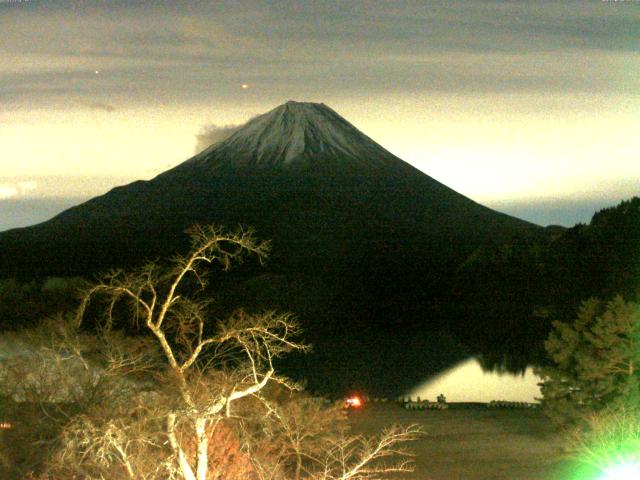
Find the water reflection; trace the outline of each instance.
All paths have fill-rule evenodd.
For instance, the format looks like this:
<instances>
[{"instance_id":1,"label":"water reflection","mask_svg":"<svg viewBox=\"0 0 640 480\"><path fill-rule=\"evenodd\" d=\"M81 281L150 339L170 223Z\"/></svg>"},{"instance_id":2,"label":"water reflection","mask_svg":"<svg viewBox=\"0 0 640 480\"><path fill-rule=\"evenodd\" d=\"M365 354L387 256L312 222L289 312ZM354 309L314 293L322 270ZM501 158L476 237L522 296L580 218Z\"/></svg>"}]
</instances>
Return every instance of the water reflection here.
<instances>
[{"instance_id":1,"label":"water reflection","mask_svg":"<svg viewBox=\"0 0 640 480\"><path fill-rule=\"evenodd\" d=\"M493 400L499 400L523 402L532 402L541 397L540 388L537 384L541 381L540 377L536 376L530 366L523 374L517 374L483 371L479 361L472 357L460 363L414 388L406 394L414 400L419 396L421 400L436 401L437 395L444 394L448 402L489 402Z\"/></svg>"}]
</instances>

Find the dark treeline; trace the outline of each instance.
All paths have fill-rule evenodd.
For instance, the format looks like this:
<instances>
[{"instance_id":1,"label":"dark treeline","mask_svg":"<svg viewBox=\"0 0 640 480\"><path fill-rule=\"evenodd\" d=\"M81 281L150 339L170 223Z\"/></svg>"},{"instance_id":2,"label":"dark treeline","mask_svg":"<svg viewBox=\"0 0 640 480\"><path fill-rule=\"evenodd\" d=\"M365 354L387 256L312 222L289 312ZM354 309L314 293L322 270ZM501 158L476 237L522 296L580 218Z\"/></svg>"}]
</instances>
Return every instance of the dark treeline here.
<instances>
[{"instance_id":1,"label":"dark treeline","mask_svg":"<svg viewBox=\"0 0 640 480\"><path fill-rule=\"evenodd\" d=\"M616 206L597 211L588 225L578 224L571 228L548 227L548 238L539 241L487 245L477 250L457 272L454 290L454 311L465 318L472 349L482 351L487 366L495 366L504 362L515 371L532 362L543 363L545 359L542 341L547 337L553 320L569 321L574 319L579 302L591 297L610 299L619 294L629 300L636 299L640 289L640 198L635 197Z\"/></svg>"},{"instance_id":2,"label":"dark treeline","mask_svg":"<svg viewBox=\"0 0 640 480\"><path fill-rule=\"evenodd\" d=\"M58 313L71 311L77 307L79 300L78 292L85 282L79 277L62 278L58 277L49 277L49 278L21 281L14 279L0 279L0 331L10 331L37 326L43 319L54 316Z\"/></svg>"},{"instance_id":3,"label":"dark treeline","mask_svg":"<svg viewBox=\"0 0 640 480\"><path fill-rule=\"evenodd\" d=\"M598 212L588 225L580 224L572 228L549 227L541 233L511 241L485 243L470 254L462 264L425 263L424 256L398 255L387 255L381 250L376 260L354 258L342 265L325 265L324 270L304 271L269 258L266 267L250 262L219 278L211 279L211 317L222 318L238 305L253 311L268 309L294 312L304 326L304 340L313 345L313 353L291 358L282 366L289 375L307 379L309 388L337 396L351 389L362 389L377 394L397 394L469 355L481 355L486 367L504 367L515 372L531 364L545 363L543 341L548 335L553 320L571 320L581 300L595 296L607 299L617 294L633 299L640 285L640 198L634 198ZM73 309L79 280L42 279L25 282L4 279L0 284L0 326L5 329L31 324L56 311ZM286 252L275 250L280 259Z\"/></svg>"}]
</instances>

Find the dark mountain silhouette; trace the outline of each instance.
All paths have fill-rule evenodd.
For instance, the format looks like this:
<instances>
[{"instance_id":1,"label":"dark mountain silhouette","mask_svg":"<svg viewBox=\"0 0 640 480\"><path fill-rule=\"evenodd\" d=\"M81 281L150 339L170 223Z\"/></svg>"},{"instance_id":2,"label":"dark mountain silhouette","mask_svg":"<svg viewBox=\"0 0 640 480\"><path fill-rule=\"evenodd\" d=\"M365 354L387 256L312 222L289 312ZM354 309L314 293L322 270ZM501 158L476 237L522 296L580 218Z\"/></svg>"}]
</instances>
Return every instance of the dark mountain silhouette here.
<instances>
[{"instance_id":1,"label":"dark mountain silhouette","mask_svg":"<svg viewBox=\"0 0 640 480\"><path fill-rule=\"evenodd\" d=\"M552 321L574 322L581 302L591 297L598 297L607 301L619 295L629 301L637 301L640 291L640 198L634 197L613 207L603 209L595 213L588 225L578 224L571 228L547 227L548 236L514 243L486 244L478 248L456 272L453 290L456 301L451 302L457 309L469 335L467 345L475 350L484 350L484 361L489 365L503 362L506 358L512 369L522 369L527 361L541 363L549 361L542 354L540 339L546 338ZM484 347L489 340L504 347L489 352ZM487 324L493 325L491 330L486 329Z\"/></svg>"},{"instance_id":2,"label":"dark mountain silhouette","mask_svg":"<svg viewBox=\"0 0 640 480\"><path fill-rule=\"evenodd\" d=\"M308 375L313 387L336 389L359 386L391 392L401 390L465 354L464 321L451 317L447 307L455 272L478 248L490 244L529 242L546 234L540 227L489 209L452 190L392 155L324 104L288 102L252 120L227 139L149 181L139 181L118 188L64 212L45 223L0 234L0 271L4 277L30 277L60 275L84 275L113 267L134 265L146 258L164 257L186 246L184 230L194 223L213 223L232 227L239 224L255 227L260 237L273 239L273 251L267 269L258 271L258 277L238 272L233 283L224 286L231 296L253 305L286 308L299 313L316 351L312 356L288 365L292 372ZM491 341L492 325L487 325L487 341Z\"/></svg>"}]
</instances>

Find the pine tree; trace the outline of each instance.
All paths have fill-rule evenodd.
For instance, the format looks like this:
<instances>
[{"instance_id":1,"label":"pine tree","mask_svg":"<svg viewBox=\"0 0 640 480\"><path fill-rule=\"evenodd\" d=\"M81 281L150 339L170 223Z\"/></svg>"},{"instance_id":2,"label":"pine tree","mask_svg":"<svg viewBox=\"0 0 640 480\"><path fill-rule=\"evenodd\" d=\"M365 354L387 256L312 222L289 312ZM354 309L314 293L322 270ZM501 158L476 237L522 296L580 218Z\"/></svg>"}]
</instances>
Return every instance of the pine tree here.
<instances>
[{"instance_id":1,"label":"pine tree","mask_svg":"<svg viewBox=\"0 0 640 480\"><path fill-rule=\"evenodd\" d=\"M553 329L545 343L545 348L554 365L541 368L538 372L543 379L541 389L543 396L542 405L550 419L558 426L566 426L578 423L590 415L618 403L628 403L638 399L640 380L640 305L617 297L607 303L595 298L584 301L579 308L577 317L573 323L554 322Z\"/></svg>"}]
</instances>

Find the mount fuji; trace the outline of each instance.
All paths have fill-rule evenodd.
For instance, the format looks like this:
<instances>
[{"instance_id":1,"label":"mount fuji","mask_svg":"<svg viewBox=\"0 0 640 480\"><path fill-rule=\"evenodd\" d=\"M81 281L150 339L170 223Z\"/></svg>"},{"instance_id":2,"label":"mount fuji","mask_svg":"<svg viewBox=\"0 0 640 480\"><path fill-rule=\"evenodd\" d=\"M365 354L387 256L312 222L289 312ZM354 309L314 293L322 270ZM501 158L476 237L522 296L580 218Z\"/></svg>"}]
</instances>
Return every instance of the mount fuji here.
<instances>
[{"instance_id":1,"label":"mount fuji","mask_svg":"<svg viewBox=\"0 0 640 480\"><path fill-rule=\"evenodd\" d=\"M423 379L425 365L440 369L463 356L464 339L451 333L465 331L458 320L447 317L443 304L449 301L453 274L477 249L489 243L516 242L543 235L543 228L484 207L456 192L394 156L324 104L288 102L250 121L233 135L152 179L127 184L65 211L45 223L0 233L0 275L6 277L34 277L89 274L114 267L128 267L148 258L164 258L187 245L184 230L195 223L255 227L260 238L272 239L273 249L267 268L252 276L245 274L231 289L242 302L294 311L299 315L316 353L290 367L314 379L310 383L320 388L332 378L331 388L340 389L360 385L384 384L384 391L402 390ZM384 382L380 380L391 361L406 373L401 379L387 372Z\"/></svg>"},{"instance_id":2,"label":"mount fuji","mask_svg":"<svg viewBox=\"0 0 640 480\"><path fill-rule=\"evenodd\" d=\"M390 165L398 160L330 108L323 104L305 103L290 101L250 121L242 129L220 144L211 146L182 166L189 169L194 163L203 163L209 168L222 165L265 167L284 167L303 164L311 167L314 162L325 162L338 159L344 164L358 165L365 167Z\"/></svg>"}]
</instances>

